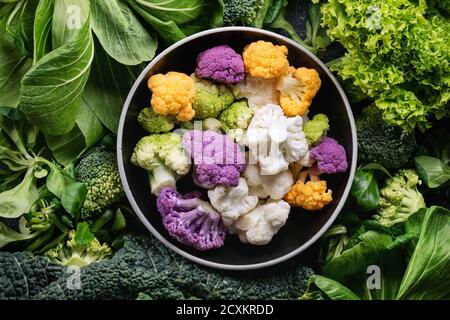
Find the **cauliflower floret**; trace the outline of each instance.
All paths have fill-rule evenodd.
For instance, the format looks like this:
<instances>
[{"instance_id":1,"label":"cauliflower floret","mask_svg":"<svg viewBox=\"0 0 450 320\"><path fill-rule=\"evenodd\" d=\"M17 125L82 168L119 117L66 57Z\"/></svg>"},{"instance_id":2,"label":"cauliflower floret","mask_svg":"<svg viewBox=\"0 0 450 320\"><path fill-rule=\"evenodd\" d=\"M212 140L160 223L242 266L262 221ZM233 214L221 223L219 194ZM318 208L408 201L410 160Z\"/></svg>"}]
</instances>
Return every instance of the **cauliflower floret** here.
<instances>
[{"instance_id":1,"label":"cauliflower floret","mask_svg":"<svg viewBox=\"0 0 450 320\"><path fill-rule=\"evenodd\" d=\"M174 127L174 121L170 117L161 115L155 112L150 108L147 107L142 109L137 118L138 122L147 132L152 133L162 133L171 131Z\"/></svg>"},{"instance_id":2,"label":"cauliflower floret","mask_svg":"<svg viewBox=\"0 0 450 320\"><path fill-rule=\"evenodd\" d=\"M291 188L284 198L291 206L301 207L306 210L311 211L321 210L324 206L329 204L332 200L332 192L329 188L327 191L327 186L326 181L320 179L316 176L310 174L309 170L306 170L300 173L299 180ZM310 181L305 183L308 175L310 176Z\"/></svg>"},{"instance_id":3,"label":"cauliflower floret","mask_svg":"<svg viewBox=\"0 0 450 320\"><path fill-rule=\"evenodd\" d=\"M249 107L247 101L243 100L235 102L229 107L220 114L219 119L221 123L221 128L228 136L241 145L245 143L245 133L248 126L253 115L252 111Z\"/></svg>"},{"instance_id":4,"label":"cauliflower floret","mask_svg":"<svg viewBox=\"0 0 450 320\"><path fill-rule=\"evenodd\" d=\"M302 67L297 69L290 67L287 75L280 77L277 83L277 88L280 92L280 104L287 116L294 116L298 115L302 116L306 113L321 85L321 81L318 72L314 69L310 69Z\"/></svg>"},{"instance_id":5,"label":"cauliflower floret","mask_svg":"<svg viewBox=\"0 0 450 320\"><path fill-rule=\"evenodd\" d=\"M257 160L260 166L262 175L274 175L288 169L289 162L297 161L307 153L308 147L305 136L301 129L302 127L302 119L298 116L291 118L285 117L280 106L269 104L257 110L248 128L246 138L246 144L249 148L251 156Z\"/></svg>"},{"instance_id":6,"label":"cauliflower floret","mask_svg":"<svg viewBox=\"0 0 450 320\"><path fill-rule=\"evenodd\" d=\"M195 84L195 98L193 104L193 108L195 111L195 119L216 118L219 114L219 113L231 105L234 100L234 96L231 90L228 86L221 84L216 84L207 80L199 78L192 74L191 76Z\"/></svg>"},{"instance_id":7,"label":"cauliflower floret","mask_svg":"<svg viewBox=\"0 0 450 320\"><path fill-rule=\"evenodd\" d=\"M248 76L242 81L233 87L233 93L237 99L247 98L249 107L254 111L259 108L265 105L270 104L278 104L279 98L279 93L276 88L276 84L277 82L275 78L271 79L265 79Z\"/></svg>"},{"instance_id":8,"label":"cauliflower floret","mask_svg":"<svg viewBox=\"0 0 450 320\"><path fill-rule=\"evenodd\" d=\"M259 200L257 196L253 195L249 195L249 189L245 179L240 177L238 186L234 187L229 187L221 185L217 186L213 189L208 191L208 195L211 205L221 214L223 222L227 226L231 226L239 217L255 208Z\"/></svg>"},{"instance_id":9,"label":"cauliflower floret","mask_svg":"<svg viewBox=\"0 0 450 320\"><path fill-rule=\"evenodd\" d=\"M264 78L266 79L279 77L287 73L289 68L289 63L287 57L288 51L287 47L283 45L279 46L269 42L260 40L247 45L244 49L243 56L245 71L250 75L254 77Z\"/></svg>"},{"instance_id":10,"label":"cauliflower floret","mask_svg":"<svg viewBox=\"0 0 450 320\"><path fill-rule=\"evenodd\" d=\"M156 113L167 116L168 115L174 115L178 121L189 121L194 117L195 112L192 106L195 96L195 90L194 81L186 74L171 71L166 74L158 74L151 76L148 82L148 88L152 91L151 106Z\"/></svg>"},{"instance_id":11,"label":"cauliflower floret","mask_svg":"<svg viewBox=\"0 0 450 320\"><path fill-rule=\"evenodd\" d=\"M260 170L258 166L254 164L249 164L244 172L244 176L250 189L250 193L255 195L263 199L269 197L272 199L277 200L282 199L284 195L288 192L292 185L294 181L293 176L290 170L286 170L274 175L269 176L260 174Z\"/></svg>"},{"instance_id":12,"label":"cauliflower floret","mask_svg":"<svg viewBox=\"0 0 450 320\"><path fill-rule=\"evenodd\" d=\"M257 207L248 213L239 218L234 225L234 230L239 236L241 242L256 245L264 245L270 242L275 234L279 231L280 228L284 226L289 215L290 207L288 203L282 200L268 200L266 203Z\"/></svg>"},{"instance_id":13,"label":"cauliflower floret","mask_svg":"<svg viewBox=\"0 0 450 320\"><path fill-rule=\"evenodd\" d=\"M329 121L328 117L324 114L316 114L311 120L306 122L303 127L303 130L305 134L307 141L310 146L314 145L320 142L321 139L326 135L329 128Z\"/></svg>"}]
</instances>

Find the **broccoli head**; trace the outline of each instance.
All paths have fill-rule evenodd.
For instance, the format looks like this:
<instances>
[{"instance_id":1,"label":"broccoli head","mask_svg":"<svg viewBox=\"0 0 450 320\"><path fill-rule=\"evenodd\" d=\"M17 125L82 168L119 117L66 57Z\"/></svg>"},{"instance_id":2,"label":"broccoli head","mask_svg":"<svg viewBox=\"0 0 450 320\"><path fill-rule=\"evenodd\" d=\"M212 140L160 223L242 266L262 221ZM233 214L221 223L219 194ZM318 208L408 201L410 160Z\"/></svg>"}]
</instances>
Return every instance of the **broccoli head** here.
<instances>
[{"instance_id":1,"label":"broccoli head","mask_svg":"<svg viewBox=\"0 0 450 320\"><path fill-rule=\"evenodd\" d=\"M195 119L216 118L220 112L230 106L234 100L234 96L231 89L227 85L214 84L213 82L199 78L194 75L191 75L195 82L195 88L196 92L195 99L193 103L193 108L195 111Z\"/></svg>"},{"instance_id":2,"label":"broccoli head","mask_svg":"<svg viewBox=\"0 0 450 320\"><path fill-rule=\"evenodd\" d=\"M400 127L393 126L385 122L382 117L380 110L374 106L369 106L363 110L362 114L356 120L359 154L363 162L375 162L389 169L396 169L404 167L411 159L416 148L416 141L413 133L404 132Z\"/></svg>"},{"instance_id":3,"label":"broccoli head","mask_svg":"<svg viewBox=\"0 0 450 320\"><path fill-rule=\"evenodd\" d=\"M102 261L111 257L113 253L111 248L106 244L101 244L98 239L93 236L87 241L78 241L75 230L71 230L68 235L68 239L66 243L62 242L55 247L47 251L45 254L52 261L68 267L84 267L94 262Z\"/></svg>"},{"instance_id":4,"label":"broccoli head","mask_svg":"<svg viewBox=\"0 0 450 320\"><path fill-rule=\"evenodd\" d=\"M263 7L265 0L224 0L224 15L223 19L225 25L233 25L238 24L249 25L253 25L258 15L258 13Z\"/></svg>"},{"instance_id":5,"label":"broccoli head","mask_svg":"<svg viewBox=\"0 0 450 320\"><path fill-rule=\"evenodd\" d=\"M147 132L152 133L158 133L167 132L171 131L174 127L174 121L170 117L158 114L159 113L154 112L152 108L147 107L142 109L137 118L138 122Z\"/></svg>"},{"instance_id":6,"label":"broccoli head","mask_svg":"<svg viewBox=\"0 0 450 320\"><path fill-rule=\"evenodd\" d=\"M120 178L115 152L109 150L102 146L95 148L84 157L79 162L75 169L75 173L77 181L85 183L88 191L86 197L81 213L82 219L88 219L104 210L111 205L119 201L123 195L123 189Z\"/></svg>"},{"instance_id":7,"label":"broccoli head","mask_svg":"<svg viewBox=\"0 0 450 320\"><path fill-rule=\"evenodd\" d=\"M420 209L425 207L425 202L422 195L418 190L416 186L422 184L418 176L414 170L410 169L401 169L392 177L387 179L385 187L380 190L381 196L377 213L375 217L382 225L390 227L391 226L405 221L413 214Z\"/></svg>"}]
</instances>

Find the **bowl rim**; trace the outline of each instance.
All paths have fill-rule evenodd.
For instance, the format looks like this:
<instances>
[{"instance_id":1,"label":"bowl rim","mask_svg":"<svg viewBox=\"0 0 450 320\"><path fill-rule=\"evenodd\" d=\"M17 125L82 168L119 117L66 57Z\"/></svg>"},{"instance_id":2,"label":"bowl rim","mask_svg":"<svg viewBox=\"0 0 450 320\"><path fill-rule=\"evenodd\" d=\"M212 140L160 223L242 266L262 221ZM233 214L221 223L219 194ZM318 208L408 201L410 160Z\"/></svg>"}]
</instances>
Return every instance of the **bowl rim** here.
<instances>
[{"instance_id":1,"label":"bowl rim","mask_svg":"<svg viewBox=\"0 0 450 320\"><path fill-rule=\"evenodd\" d=\"M224 27L206 30L187 37L173 44L154 57L136 79L126 98L121 114L119 124L117 136L117 157L120 176L123 187L127 198L139 219L150 232L164 245L178 254L196 263L212 268L226 270L253 270L272 266L292 258L307 249L321 237L329 228L337 217L342 209L348 197L356 169L357 159L357 137L355 124L353 114L348 100L344 91L338 81L321 60L298 43L286 37L270 31L251 27L235 27ZM251 264L237 265L212 262L195 256L174 245L167 240L152 226L138 206L133 196L126 177L122 149L123 130L127 113L132 99L134 95L151 68L167 54L176 48L194 39L209 35L229 31L248 31L257 33L279 39L292 45L314 60L323 70L329 77L338 91L344 103L350 123L351 133L353 140L353 155L350 166L350 173L341 200L330 217L315 235L298 248L280 257L268 261Z\"/></svg>"}]
</instances>

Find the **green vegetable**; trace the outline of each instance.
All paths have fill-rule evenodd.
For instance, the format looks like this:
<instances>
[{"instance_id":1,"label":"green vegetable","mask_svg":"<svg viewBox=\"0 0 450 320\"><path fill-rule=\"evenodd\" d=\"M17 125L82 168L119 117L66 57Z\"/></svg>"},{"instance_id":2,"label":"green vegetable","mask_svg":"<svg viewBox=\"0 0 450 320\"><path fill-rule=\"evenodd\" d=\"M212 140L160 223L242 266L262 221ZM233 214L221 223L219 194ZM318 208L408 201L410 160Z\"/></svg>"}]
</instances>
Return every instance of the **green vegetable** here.
<instances>
[{"instance_id":1,"label":"green vegetable","mask_svg":"<svg viewBox=\"0 0 450 320\"><path fill-rule=\"evenodd\" d=\"M232 25L241 24L245 25L254 26L256 22L256 19L258 16L259 11L263 10L266 4L272 2L267 0L224 0L224 14L223 21L225 25Z\"/></svg>"},{"instance_id":2,"label":"green vegetable","mask_svg":"<svg viewBox=\"0 0 450 320\"><path fill-rule=\"evenodd\" d=\"M40 0L36 9L34 22L33 39L33 63L35 64L46 54L50 51L51 43L49 35L51 30L51 23L53 14L54 6L54 0Z\"/></svg>"},{"instance_id":3,"label":"green vegetable","mask_svg":"<svg viewBox=\"0 0 450 320\"><path fill-rule=\"evenodd\" d=\"M91 21L93 30L105 51L112 57L120 63L126 65L136 65L150 60L154 57L157 46L157 39L151 36L130 9L124 0L97 0L91 2L92 17Z\"/></svg>"},{"instance_id":4,"label":"green vegetable","mask_svg":"<svg viewBox=\"0 0 450 320\"><path fill-rule=\"evenodd\" d=\"M450 166L443 163L440 159L432 157L426 156L419 156L414 159L415 166L417 173L421 179L429 188L435 188L439 187L445 183L450 180Z\"/></svg>"},{"instance_id":5,"label":"green vegetable","mask_svg":"<svg viewBox=\"0 0 450 320\"><path fill-rule=\"evenodd\" d=\"M316 114L312 119L308 121L304 124L303 128L307 141L310 146L319 143L322 138L326 136L326 134L329 129L329 121L328 117L324 114Z\"/></svg>"},{"instance_id":6,"label":"green vegetable","mask_svg":"<svg viewBox=\"0 0 450 320\"><path fill-rule=\"evenodd\" d=\"M305 26L306 32L305 42L310 45L317 50L322 49L326 49L332 42L326 32L326 28L322 27L322 21L321 4L317 3L313 3L308 10L308 19Z\"/></svg>"},{"instance_id":7,"label":"green vegetable","mask_svg":"<svg viewBox=\"0 0 450 320\"><path fill-rule=\"evenodd\" d=\"M202 119L210 117L215 118L219 115L219 113L228 107L232 104L234 100L234 96L230 88L225 85L218 84L214 84L213 82L199 78L198 78L193 75L193 78L195 82L196 96L193 104L193 108L195 111L195 119Z\"/></svg>"},{"instance_id":8,"label":"green vegetable","mask_svg":"<svg viewBox=\"0 0 450 320\"><path fill-rule=\"evenodd\" d=\"M72 182L65 188L63 194L62 192L61 201L62 205L67 212L71 214L73 218L78 219L83 208L84 208L84 203L89 199L87 198L88 190L87 185L83 183L77 182Z\"/></svg>"},{"instance_id":9,"label":"green vegetable","mask_svg":"<svg viewBox=\"0 0 450 320\"><path fill-rule=\"evenodd\" d=\"M167 132L171 131L174 127L174 120L166 116L161 115L154 112L152 108L146 107L141 110L137 118L138 122L147 132L152 133L158 133Z\"/></svg>"},{"instance_id":10,"label":"green vegetable","mask_svg":"<svg viewBox=\"0 0 450 320\"><path fill-rule=\"evenodd\" d=\"M364 230L363 227L352 236L352 240L342 254L334 257L324 265L322 271L325 276L313 276L312 280L319 289L330 299L374 299L379 300L402 299L426 300L449 299L450 286L448 270L450 266L448 255L450 251L448 239L448 234L450 226L450 211L441 207L433 207L421 210L407 221L402 235L396 238L389 234L379 230ZM381 273L378 273L380 287L369 288L369 276L377 274L368 271L371 266L378 266ZM411 248L413 252L410 258L405 252L405 248ZM314 292L306 292L305 297L312 296Z\"/></svg>"},{"instance_id":11,"label":"green vegetable","mask_svg":"<svg viewBox=\"0 0 450 320\"><path fill-rule=\"evenodd\" d=\"M188 35L208 28L222 26L223 22L223 2L220 0L183 0L171 1L149 0L128 0L129 5L152 26L155 31L168 43L173 43L182 39Z\"/></svg>"},{"instance_id":12,"label":"green vegetable","mask_svg":"<svg viewBox=\"0 0 450 320\"><path fill-rule=\"evenodd\" d=\"M31 239L37 236L38 232L27 234L18 232L9 227L5 224L0 221L0 249L9 244L17 241L21 241Z\"/></svg>"},{"instance_id":13,"label":"green vegetable","mask_svg":"<svg viewBox=\"0 0 450 320\"><path fill-rule=\"evenodd\" d=\"M115 152L107 150L104 146L99 146L90 151L86 156L82 158L76 167L76 180L85 184L87 188L87 192L85 201L81 210L81 215L82 219L88 219L98 214L109 206L119 201L123 194L123 188L121 184Z\"/></svg>"},{"instance_id":14,"label":"green vegetable","mask_svg":"<svg viewBox=\"0 0 450 320\"><path fill-rule=\"evenodd\" d=\"M430 127L432 119L439 119L450 115L449 107L450 91L448 84L450 43L447 36L450 32L449 21L437 11L428 12L426 0L415 1L407 0L391 0L380 2L376 0L329 0L322 5L323 23L327 28L330 38L339 42L345 47L347 53L330 67L345 81L349 81L366 95L375 101L375 105L381 110L383 119L393 125L402 127L406 131L412 131L415 127L424 130Z\"/></svg>"},{"instance_id":15,"label":"green vegetable","mask_svg":"<svg viewBox=\"0 0 450 320\"><path fill-rule=\"evenodd\" d=\"M175 187L176 181L179 175L184 175L189 172L191 159L186 154L181 143L182 137L174 133L166 133L164 134L155 134L141 138L136 145L131 158L131 162L135 165L140 167L146 170L148 174L151 192L155 194L165 187L170 186Z\"/></svg>"},{"instance_id":16,"label":"green vegetable","mask_svg":"<svg viewBox=\"0 0 450 320\"><path fill-rule=\"evenodd\" d=\"M0 286L12 289L0 292L0 299L25 297L36 299L134 299L142 292L153 299L170 299L174 298L195 299L293 299L304 293L312 270L298 265L289 265L283 270L252 275L236 275L229 276L217 271L204 268L188 261L161 245L158 239L127 235L123 246L111 259L91 264L80 269L81 289L75 290L66 285L74 274L67 269L52 263L42 264L42 257L29 258L25 263L21 253L12 253L0 252ZM22 290L24 276L28 277L34 288ZM15 263L15 259L24 262L22 271ZM4 265L8 273L4 272ZM37 275L40 279L36 280Z\"/></svg>"},{"instance_id":17,"label":"green vegetable","mask_svg":"<svg viewBox=\"0 0 450 320\"><path fill-rule=\"evenodd\" d=\"M416 148L416 140L413 133L404 132L401 128L393 126L385 122L382 117L381 111L373 105L365 108L360 116L356 118L356 122L358 139L358 150L361 161L365 163L370 162L375 162L386 168L396 169L405 167L411 159Z\"/></svg>"},{"instance_id":18,"label":"green vegetable","mask_svg":"<svg viewBox=\"0 0 450 320\"><path fill-rule=\"evenodd\" d=\"M441 207L430 207L425 213L415 249L404 275L397 296L400 299L424 299L429 300L446 299L450 299L450 276L448 272L450 265L449 253L450 251L450 244L448 237L450 230L450 211Z\"/></svg>"},{"instance_id":19,"label":"green vegetable","mask_svg":"<svg viewBox=\"0 0 450 320\"><path fill-rule=\"evenodd\" d=\"M351 190L351 195L355 198L358 205L365 211L369 211L374 210L378 206L380 199L380 194L378 184L372 171L366 170L360 168L356 171Z\"/></svg>"},{"instance_id":20,"label":"green vegetable","mask_svg":"<svg viewBox=\"0 0 450 320\"><path fill-rule=\"evenodd\" d=\"M93 44L89 20L89 16L86 16L78 32L68 39L64 39L58 35L53 37L53 44L55 48L55 38L62 45L45 56L26 73L22 80L22 85L20 89L20 108L30 122L39 126L42 131L48 134L59 135L69 132L74 126L80 107L81 96L89 75L89 69L94 55ZM64 21L64 29L66 29L65 10L61 17ZM50 85L53 90L47 90ZM55 26L55 19L52 24Z\"/></svg>"},{"instance_id":21,"label":"green vegetable","mask_svg":"<svg viewBox=\"0 0 450 320\"><path fill-rule=\"evenodd\" d=\"M6 31L5 23L0 22L0 106L16 108L19 103L19 97L20 83L24 75L31 66L32 64L32 60L28 58L26 54L23 54L19 48L16 45L13 38Z\"/></svg>"},{"instance_id":22,"label":"green vegetable","mask_svg":"<svg viewBox=\"0 0 450 320\"><path fill-rule=\"evenodd\" d=\"M45 252L45 255L50 258L53 262L61 264L68 267L84 267L94 262L99 262L110 258L113 254L111 249L108 245L100 243L89 230L89 227L86 222L77 224L77 231L73 230L69 232L68 238L66 243L59 243L56 247Z\"/></svg>"},{"instance_id":23,"label":"green vegetable","mask_svg":"<svg viewBox=\"0 0 450 320\"><path fill-rule=\"evenodd\" d=\"M218 118L221 121L223 130L226 131L233 129L246 129L248 126L253 115L252 109L251 111L246 100L241 100L235 102L231 104L228 108L221 112Z\"/></svg>"},{"instance_id":24,"label":"green vegetable","mask_svg":"<svg viewBox=\"0 0 450 320\"><path fill-rule=\"evenodd\" d=\"M417 185L421 184L421 181L413 169L401 169L394 176L386 180L386 185L380 190L381 196L378 209L375 218L383 225L388 227L405 221L413 214L421 208L425 208L425 202L423 196L417 189Z\"/></svg>"}]
</instances>

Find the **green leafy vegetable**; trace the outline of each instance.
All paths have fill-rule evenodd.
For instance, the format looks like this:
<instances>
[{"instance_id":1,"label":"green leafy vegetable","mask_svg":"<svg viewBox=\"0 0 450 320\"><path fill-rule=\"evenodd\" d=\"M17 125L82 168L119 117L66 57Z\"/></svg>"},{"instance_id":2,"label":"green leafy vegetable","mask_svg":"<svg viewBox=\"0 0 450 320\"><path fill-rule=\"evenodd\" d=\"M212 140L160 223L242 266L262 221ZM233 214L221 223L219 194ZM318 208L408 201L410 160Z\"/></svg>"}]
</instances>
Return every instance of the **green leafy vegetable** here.
<instances>
[{"instance_id":1,"label":"green leafy vegetable","mask_svg":"<svg viewBox=\"0 0 450 320\"><path fill-rule=\"evenodd\" d=\"M19 97L20 83L23 76L31 66L32 62L27 56L22 53L20 49L16 45L14 40L6 30L5 24L0 22L0 106L16 108L19 103Z\"/></svg>"},{"instance_id":2,"label":"green leafy vegetable","mask_svg":"<svg viewBox=\"0 0 450 320\"><path fill-rule=\"evenodd\" d=\"M60 135L69 132L74 126L80 107L80 101L84 86L89 76L89 70L94 54L89 18L83 24L73 40L64 44L46 55L25 74L20 91L20 108L30 122L39 126L44 133L55 135Z\"/></svg>"},{"instance_id":3,"label":"green leafy vegetable","mask_svg":"<svg viewBox=\"0 0 450 320\"><path fill-rule=\"evenodd\" d=\"M380 199L380 194L378 184L372 171L365 170L360 168L356 171L352 186L351 195L355 198L358 205L360 205L363 210L367 211L374 210L378 206Z\"/></svg>"},{"instance_id":4,"label":"green leafy vegetable","mask_svg":"<svg viewBox=\"0 0 450 320\"><path fill-rule=\"evenodd\" d=\"M411 131L415 128L424 130L430 127L432 120L450 116L450 88L448 84L448 75L450 71L450 42L448 38L450 27L448 20L437 11L427 11L427 1L397 0L380 1L374 0L365 1L359 0L328 0L322 5L323 23L328 29L328 33L332 40L336 40L344 46L348 53L330 67L344 80L349 82L375 101L375 105L381 110L383 119L393 125L402 127L406 131Z\"/></svg>"},{"instance_id":5,"label":"green leafy vegetable","mask_svg":"<svg viewBox=\"0 0 450 320\"><path fill-rule=\"evenodd\" d=\"M20 233L10 228L6 225L4 223L0 222L0 249L8 244L13 242L26 240L31 239L37 236L39 234L37 233L28 234Z\"/></svg>"},{"instance_id":6,"label":"green leafy vegetable","mask_svg":"<svg viewBox=\"0 0 450 320\"><path fill-rule=\"evenodd\" d=\"M86 197L87 191L87 186L83 183L77 182L73 182L66 187L61 197L61 201L62 205L66 211L70 213L74 218L78 218L84 203Z\"/></svg>"},{"instance_id":7,"label":"green leafy vegetable","mask_svg":"<svg viewBox=\"0 0 450 320\"><path fill-rule=\"evenodd\" d=\"M33 58L34 63L36 63L46 54L50 51L51 45L49 36L51 31L52 21L54 6L54 0L40 0L37 7L34 21L33 38L34 43Z\"/></svg>"},{"instance_id":8,"label":"green leafy vegetable","mask_svg":"<svg viewBox=\"0 0 450 320\"><path fill-rule=\"evenodd\" d=\"M399 290L397 296L400 299L422 299L427 300L450 299L450 275L448 271L450 268L450 242L447 237L450 233L450 211L441 207L432 207L425 212L418 241L405 273Z\"/></svg>"},{"instance_id":9,"label":"green leafy vegetable","mask_svg":"<svg viewBox=\"0 0 450 320\"><path fill-rule=\"evenodd\" d=\"M419 176L429 188L435 188L439 187L445 183L450 180L450 166L443 163L440 159L428 156L419 156L414 159L416 171Z\"/></svg>"},{"instance_id":10,"label":"green leafy vegetable","mask_svg":"<svg viewBox=\"0 0 450 320\"><path fill-rule=\"evenodd\" d=\"M92 28L104 49L109 55L120 63L126 65L136 65L153 58L157 47L157 39L147 32L146 30L124 1L118 0L99 0L91 2L92 18L91 16Z\"/></svg>"}]
</instances>

